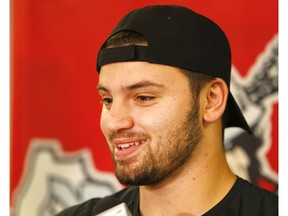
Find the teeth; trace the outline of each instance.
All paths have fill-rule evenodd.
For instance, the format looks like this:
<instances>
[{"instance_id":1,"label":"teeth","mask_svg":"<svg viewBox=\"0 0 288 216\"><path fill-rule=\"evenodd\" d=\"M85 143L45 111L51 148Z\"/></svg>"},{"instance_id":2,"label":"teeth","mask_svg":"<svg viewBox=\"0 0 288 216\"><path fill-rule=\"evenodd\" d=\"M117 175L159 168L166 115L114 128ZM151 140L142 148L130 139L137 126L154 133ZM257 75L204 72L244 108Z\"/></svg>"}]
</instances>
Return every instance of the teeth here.
<instances>
[{"instance_id":1,"label":"teeth","mask_svg":"<svg viewBox=\"0 0 288 216\"><path fill-rule=\"evenodd\" d=\"M135 144L133 143L126 143L128 144L123 144L119 145L120 149L122 150L131 146Z\"/></svg>"},{"instance_id":2,"label":"teeth","mask_svg":"<svg viewBox=\"0 0 288 216\"><path fill-rule=\"evenodd\" d=\"M131 145L129 144L121 144L123 145L120 145L120 148L124 149L122 148L127 148Z\"/></svg>"},{"instance_id":3,"label":"teeth","mask_svg":"<svg viewBox=\"0 0 288 216\"><path fill-rule=\"evenodd\" d=\"M145 140L143 140L141 141L134 142L132 143L120 144L118 145L121 150L126 149L124 148L129 148L131 146L136 145L137 146L141 144L145 143Z\"/></svg>"}]
</instances>

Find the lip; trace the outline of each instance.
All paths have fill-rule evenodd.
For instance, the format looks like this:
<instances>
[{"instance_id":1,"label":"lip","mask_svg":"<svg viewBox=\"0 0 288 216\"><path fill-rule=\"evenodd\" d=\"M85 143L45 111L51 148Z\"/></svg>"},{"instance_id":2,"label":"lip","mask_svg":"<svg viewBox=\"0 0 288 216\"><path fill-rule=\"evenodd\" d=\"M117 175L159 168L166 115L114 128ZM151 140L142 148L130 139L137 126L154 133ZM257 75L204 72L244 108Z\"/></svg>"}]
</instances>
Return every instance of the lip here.
<instances>
[{"instance_id":1,"label":"lip","mask_svg":"<svg viewBox=\"0 0 288 216\"><path fill-rule=\"evenodd\" d=\"M136 138L130 139L132 138L126 139L128 138L121 139L118 138L113 140L114 148L115 146L114 154L117 159L121 159L121 160L130 158L131 157L137 154L140 150L146 143L147 141L146 139Z\"/></svg>"}]
</instances>

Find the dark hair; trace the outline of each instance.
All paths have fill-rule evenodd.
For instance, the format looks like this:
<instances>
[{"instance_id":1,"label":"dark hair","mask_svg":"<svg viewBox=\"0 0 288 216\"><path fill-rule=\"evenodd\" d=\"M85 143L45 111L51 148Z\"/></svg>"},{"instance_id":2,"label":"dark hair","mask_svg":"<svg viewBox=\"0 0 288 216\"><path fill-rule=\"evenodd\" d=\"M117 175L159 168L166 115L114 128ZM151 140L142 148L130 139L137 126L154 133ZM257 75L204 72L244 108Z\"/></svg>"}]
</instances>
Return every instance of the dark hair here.
<instances>
[{"instance_id":1,"label":"dark hair","mask_svg":"<svg viewBox=\"0 0 288 216\"><path fill-rule=\"evenodd\" d=\"M210 81L214 79L213 77L205 74L195 73L197 72L192 72L188 70L180 69L180 73L181 72L187 77L189 81L190 87L192 94L194 100L197 100L201 90L204 86L205 85L210 82Z\"/></svg>"},{"instance_id":2,"label":"dark hair","mask_svg":"<svg viewBox=\"0 0 288 216\"><path fill-rule=\"evenodd\" d=\"M125 46L130 45L142 45L147 46L148 44L147 38L144 35L137 32L131 31L123 31L114 35L106 42L105 47L108 48Z\"/></svg>"}]
</instances>

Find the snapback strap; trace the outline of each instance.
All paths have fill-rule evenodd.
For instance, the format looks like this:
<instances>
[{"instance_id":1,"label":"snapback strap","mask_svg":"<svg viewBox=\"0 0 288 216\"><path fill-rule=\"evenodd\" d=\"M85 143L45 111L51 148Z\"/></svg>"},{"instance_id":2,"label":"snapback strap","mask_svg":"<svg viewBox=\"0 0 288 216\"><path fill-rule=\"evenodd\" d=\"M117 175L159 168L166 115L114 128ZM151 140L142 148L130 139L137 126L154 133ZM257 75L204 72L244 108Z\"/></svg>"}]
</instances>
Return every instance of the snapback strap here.
<instances>
[{"instance_id":1,"label":"snapback strap","mask_svg":"<svg viewBox=\"0 0 288 216\"><path fill-rule=\"evenodd\" d=\"M112 48L108 48L102 49L99 53L99 55L97 63L97 70L99 73L101 66L102 66L106 64L118 62L131 61L146 61L148 60L147 55L147 51L148 47L146 46L142 46L131 45L127 46L124 46Z\"/></svg>"}]
</instances>

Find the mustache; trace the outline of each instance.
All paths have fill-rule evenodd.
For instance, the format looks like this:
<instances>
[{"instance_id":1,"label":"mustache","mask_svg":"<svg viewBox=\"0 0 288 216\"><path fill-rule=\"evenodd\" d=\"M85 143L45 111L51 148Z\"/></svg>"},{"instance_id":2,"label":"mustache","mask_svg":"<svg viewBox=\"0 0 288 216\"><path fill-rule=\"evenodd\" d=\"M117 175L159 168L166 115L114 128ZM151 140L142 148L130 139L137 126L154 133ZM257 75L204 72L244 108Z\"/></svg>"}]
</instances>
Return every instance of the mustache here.
<instances>
[{"instance_id":1,"label":"mustache","mask_svg":"<svg viewBox=\"0 0 288 216\"><path fill-rule=\"evenodd\" d=\"M136 138L147 139L151 137L147 134L142 132L124 131L126 132L114 133L110 134L109 136L109 140L110 142L115 139L118 138Z\"/></svg>"}]
</instances>

